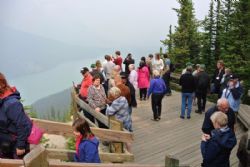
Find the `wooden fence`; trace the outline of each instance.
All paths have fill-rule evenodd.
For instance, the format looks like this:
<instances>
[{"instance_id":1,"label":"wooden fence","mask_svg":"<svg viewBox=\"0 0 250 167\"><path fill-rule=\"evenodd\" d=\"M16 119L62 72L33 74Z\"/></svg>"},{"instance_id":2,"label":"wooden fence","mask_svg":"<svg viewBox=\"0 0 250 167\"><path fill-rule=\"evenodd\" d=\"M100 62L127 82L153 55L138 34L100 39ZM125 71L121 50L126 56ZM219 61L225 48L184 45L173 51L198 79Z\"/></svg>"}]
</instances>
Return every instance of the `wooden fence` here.
<instances>
[{"instance_id":1,"label":"wooden fence","mask_svg":"<svg viewBox=\"0 0 250 167\"><path fill-rule=\"evenodd\" d=\"M179 164L179 160L174 157L170 155L166 155L165 161L165 165L157 165L135 164L131 163L134 159L134 155L130 153L123 147L123 143L127 142L129 143L133 142L133 134L123 129L121 122L118 121L113 118L109 118L100 113L96 112L80 99L78 97L74 89L71 94L72 98L72 104L74 119L78 117L84 117L78 110L77 105L87 111L92 115L98 120L111 129L103 129L99 128L93 123L89 120L85 118L91 126L91 131L102 141L108 141L113 143L110 147L110 152L99 152L100 158L102 162L109 162L107 163L96 164L78 163L73 163L73 157L76 152L71 150L57 149L51 149L45 148L41 145L36 146L21 160L16 160L0 159L0 166L3 167L176 167L180 166ZM73 137L72 127L70 124L44 120L37 119L33 119L33 123L45 130L45 133L49 134L53 134L60 135L67 137ZM125 162L131 162L128 164L122 164Z\"/></svg>"}]
</instances>

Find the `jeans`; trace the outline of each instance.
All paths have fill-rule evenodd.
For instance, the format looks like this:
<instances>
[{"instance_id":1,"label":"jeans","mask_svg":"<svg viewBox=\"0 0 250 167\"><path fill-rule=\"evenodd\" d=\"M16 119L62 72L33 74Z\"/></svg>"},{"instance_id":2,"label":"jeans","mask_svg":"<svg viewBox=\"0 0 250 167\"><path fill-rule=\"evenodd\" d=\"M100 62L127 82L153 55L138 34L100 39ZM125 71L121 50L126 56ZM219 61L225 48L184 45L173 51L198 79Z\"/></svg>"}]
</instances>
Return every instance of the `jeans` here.
<instances>
[{"instance_id":1,"label":"jeans","mask_svg":"<svg viewBox=\"0 0 250 167\"><path fill-rule=\"evenodd\" d=\"M153 113L154 120L155 119L160 118L161 116L162 101L164 94L162 93L153 93L151 98L151 102Z\"/></svg>"},{"instance_id":2,"label":"jeans","mask_svg":"<svg viewBox=\"0 0 250 167\"><path fill-rule=\"evenodd\" d=\"M182 93L182 100L181 115L183 117L185 117L186 103L188 106L188 108L187 117L190 117L192 109L192 93Z\"/></svg>"}]
</instances>

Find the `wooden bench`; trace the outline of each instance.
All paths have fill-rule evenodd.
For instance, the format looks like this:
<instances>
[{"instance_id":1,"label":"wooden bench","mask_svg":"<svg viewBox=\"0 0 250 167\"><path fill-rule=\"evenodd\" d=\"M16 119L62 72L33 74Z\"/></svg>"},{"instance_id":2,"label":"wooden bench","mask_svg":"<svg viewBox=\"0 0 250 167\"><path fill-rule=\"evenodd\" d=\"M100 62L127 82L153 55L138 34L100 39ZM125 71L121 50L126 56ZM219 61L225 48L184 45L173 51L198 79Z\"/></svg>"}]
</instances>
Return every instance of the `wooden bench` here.
<instances>
[{"instance_id":1,"label":"wooden bench","mask_svg":"<svg viewBox=\"0 0 250 167\"><path fill-rule=\"evenodd\" d=\"M250 127L250 106L242 104L241 103L240 108L238 115L238 118L239 120L248 131Z\"/></svg>"}]
</instances>

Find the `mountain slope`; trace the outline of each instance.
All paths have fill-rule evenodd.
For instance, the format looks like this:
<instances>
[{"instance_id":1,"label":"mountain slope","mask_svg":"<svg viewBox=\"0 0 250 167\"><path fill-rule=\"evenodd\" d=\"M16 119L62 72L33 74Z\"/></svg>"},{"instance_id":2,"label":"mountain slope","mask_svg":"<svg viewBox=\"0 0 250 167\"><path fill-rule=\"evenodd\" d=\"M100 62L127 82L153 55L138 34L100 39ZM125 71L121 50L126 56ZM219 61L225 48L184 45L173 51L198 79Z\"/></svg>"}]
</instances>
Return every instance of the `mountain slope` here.
<instances>
[{"instance_id":1,"label":"mountain slope","mask_svg":"<svg viewBox=\"0 0 250 167\"><path fill-rule=\"evenodd\" d=\"M70 107L71 99L71 94L70 96L71 89L69 88L62 91L52 95L46 97L36 101L32 105L33 110L36 111L38 118L53 119L58 120L56 119L60 119L57 117L61 117L62 118L65 114L65 113L69 111Z\"/></svg>"},{"instance_id":2,"label":"mountain slope","mask_svg":"<svg viewBox=\"0 0 250 167\"><path fill-rule=\"evenodd\" d=\"M0 71L4 73L10 78L22 76L47 70L59 64L76 59L81 59L85 56L90 56L103 55L103 49L98 48L84 47L77 46L71 45L58 41L46 38L32 34L16 30L0 25L0 53L1 57L0 66Z\"/></svg>"}]
</instances>

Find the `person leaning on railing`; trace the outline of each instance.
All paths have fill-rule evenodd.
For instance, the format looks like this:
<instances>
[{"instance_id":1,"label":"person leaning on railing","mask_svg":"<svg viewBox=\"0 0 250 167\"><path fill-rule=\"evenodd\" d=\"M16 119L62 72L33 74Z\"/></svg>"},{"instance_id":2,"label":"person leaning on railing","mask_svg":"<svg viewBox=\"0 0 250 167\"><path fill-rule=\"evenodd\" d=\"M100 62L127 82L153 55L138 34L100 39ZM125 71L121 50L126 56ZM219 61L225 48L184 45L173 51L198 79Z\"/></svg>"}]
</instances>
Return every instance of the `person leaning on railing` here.
<instances>
[{"instance_id":1,"label":"person leaning on railing","mask_svg":"<svg viewBox=\"0 0 250 167\"><path fill-rule=\"evenodd\" d=\"M89 106L95 110L97 112L101 112L104 116L106 112L106 104L107 100L106 96L105 91L101 83L101 77L99 75L95 75L92 80L93 82L93 84L88 88L88 92L87 99ZM101 122L97 120L98 124L100 128L106 128L108 127Z\"/></svg>"}]
</instances>

